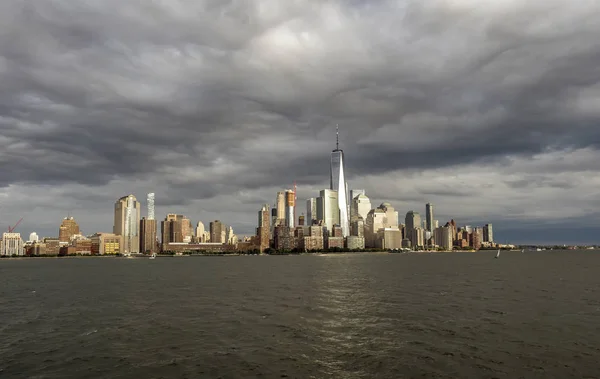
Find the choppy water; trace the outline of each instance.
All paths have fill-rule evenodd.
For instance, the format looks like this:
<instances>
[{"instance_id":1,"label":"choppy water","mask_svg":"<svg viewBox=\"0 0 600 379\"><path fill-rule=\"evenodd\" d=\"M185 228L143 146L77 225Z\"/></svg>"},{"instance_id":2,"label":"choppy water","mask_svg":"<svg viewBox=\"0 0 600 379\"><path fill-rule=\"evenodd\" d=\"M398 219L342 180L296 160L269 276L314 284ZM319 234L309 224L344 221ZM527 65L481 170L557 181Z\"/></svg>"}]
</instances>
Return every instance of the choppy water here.
<instances>
[{"instance_id":1,"label":"choppy water","mask_svg":"<svg viewBox=\"0 0 600 379\"><path fill-rule=\"evenodd\" d=\"M251 257L188 257L148 259L126 259L108 258L0 260L0 378L255 378L600 378L600 252L555 252L505 253L497 261L491 253L411 254Z\"/></svg>"}]
</instances>

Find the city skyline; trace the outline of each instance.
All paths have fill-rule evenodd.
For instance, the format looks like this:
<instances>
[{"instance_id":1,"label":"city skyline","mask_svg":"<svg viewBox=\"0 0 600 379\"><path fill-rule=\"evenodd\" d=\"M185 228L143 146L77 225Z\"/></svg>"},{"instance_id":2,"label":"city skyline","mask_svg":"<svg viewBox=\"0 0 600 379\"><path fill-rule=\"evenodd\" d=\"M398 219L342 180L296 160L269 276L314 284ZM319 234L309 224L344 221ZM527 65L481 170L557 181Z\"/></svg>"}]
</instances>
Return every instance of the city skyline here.
<instances>
[{"instance_id":1,"label":"city skyline","mask_svg":"<svg viewBox=\"0 0 600 379\"><path fill-rule=\"evenodd\" d=\"M273 203L273 195L297 183L297 216L304 211L305 201L329 186L329 164L337 123L343 150L348 188L364 188L374 205L389 201L401 215L412 209L425 217L424 203L434 203L434 217L440 221L455 217L459 224L483 225L491 222L498 240L514 243L599 244L600 204L600 118L595 57L600 53L597 37L600 27L586 18L600 11L600 4L505 2L483 7L466 7L467 2L439 1L434 7L420 1L380 2L301 2L282 7L266 0L208 7L203 3L129 5L131 11L115 14L110 0L96 4L31 3L27 12L15 1L3 6L4 28L19 36L0 45L0 221L7 227L24 218L16 231L25 237L34 231L41 237L56 234L57 222L72 214L85 232L112 231L114 200L131 193L142 203L148 193L156 192L156 218L159 222L168 213L184 214L197 221L224 220L240 235L255 234L257 207ZM152 14L154 27L149 29L144 21Z\"/></svg>"}]
</instances>

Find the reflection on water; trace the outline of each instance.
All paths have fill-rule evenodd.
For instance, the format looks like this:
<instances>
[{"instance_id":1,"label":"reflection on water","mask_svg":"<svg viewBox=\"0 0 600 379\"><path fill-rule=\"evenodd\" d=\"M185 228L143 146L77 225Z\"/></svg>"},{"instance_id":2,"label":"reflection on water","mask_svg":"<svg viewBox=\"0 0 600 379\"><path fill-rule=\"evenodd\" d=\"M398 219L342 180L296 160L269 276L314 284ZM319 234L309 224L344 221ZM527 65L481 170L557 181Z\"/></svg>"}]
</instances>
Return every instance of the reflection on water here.
<instances>
[{"instance_id":1,"label":"reflection on water","mask_svg":"<svg viewBox=\"0 0 600 379\"><path fill-rule=\"evenodd\" d=\"M0 371L7 377L74 378L85 377L127 378L180 377L229 378L274 377L311 378L389 378L408 377L469 378L516 377L539 378L579 378L600 376L595 358L600 354L600 336L595 332L600 326L599 284L600 254L585 252L506 253L497 261L488 253L350 255L213 258L106 259L0 260L0 308L5 322L0 325Z\"/></svg>"}]
</instances>

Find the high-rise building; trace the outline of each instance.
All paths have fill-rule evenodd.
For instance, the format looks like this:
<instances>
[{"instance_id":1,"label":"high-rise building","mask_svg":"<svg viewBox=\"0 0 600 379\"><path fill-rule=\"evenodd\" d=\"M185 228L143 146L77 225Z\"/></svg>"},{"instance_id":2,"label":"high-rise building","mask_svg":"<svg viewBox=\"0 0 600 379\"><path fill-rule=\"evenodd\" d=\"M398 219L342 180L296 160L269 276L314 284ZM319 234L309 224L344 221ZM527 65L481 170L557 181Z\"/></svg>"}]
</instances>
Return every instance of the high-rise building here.
<instances>
[{"instance_id":1,"label":"high-rise building","mask_svg":"<svg viewBox=\"0 0 600 379\"><path fill-rule=\"evenodd\" d=\"M172 214L168 214L165 219L165 220L161 222L161 230L162 242L163 250L165 250L169 243L183 243L184 241L183 225L184 217L183 215Z\"/></svg>"},{"instance_id":2,"label":"high-rise building","mask_svg":"<svg viewBox=\"0 0 600 379\"><path fill-rule=\"evenodd\" d=\"M340 216L338 198L338 192L334 190L325 189L320 191L320 195L317 199L317 219L323 222L329 232L332 233L334 225L340 225Z\"/></svg>"},{"instance_id":3,"label":"high-rise building","mask_svg":"<svg viewBox=\"0 0 600 379\"><path fill-rule=\"evenodd\" d=\"M408 211L405 218L405 223L407 232L410 236L411 231L416 228L418 227L420 228L422 224L420 215L418 212L412 211Z\"/></svg>"},{"instance_id":4,"label":"high-rise building","mask_svg":"<svg viewBox=\"0 0 600 379\"><path fill-rule=\"evenodd\" d=\"M147 193L147 217L140 220L140 252L145 253L156 253L157 249L157 223L155 219L155 193Z\"/></svg>"},{"instance_id":5,"label":"high-rise building","mask_svg":"<svg viewBox=\"0 0 600 379\"><path fill-rule=\"evenodd\" d=\"M284 225L294 229L295 226L295 192L292 190L285 190L285 223Z\"/></svg>"},{"instance_id":6,"label":"high-rise building","mask_svg":"<svg viewBox=\"0 0 600 379\"><path fill-rule=\"evenodd\" d=\"M447 251L452 250L453 242L452 229L449 223L447 226L441 227L436 228L434 232L434 239L437 245Z\"/></svg>"},{"instance_id":7,"label":"high-rise building","mask_svg":"<svg viewBox=\"0 0 600 379\"><path fill-rule=\"evenodd\" d=\"M114 220L113 233L122 237L121 253L135 253L139 252L139 232L141 207L135 196L131 194L121 198L115 203L114 212Z\"/></svg>"},{"instance_id":8,"label":"high-rise building","mask_svg":"<svg viewBox=\"0 0 600 379\"><path fill-rule=\"evenodd\" d=\"M306 214L307 225L309 226L313 225L314 222L318 220L317 217L317 199L315 198L311 198L307 200L307 216Z\"/></svg>"},{"instance_id":9,"label":"high-rise building","mask_svg":"<svg viewBox=\"0 0 600 379\"><path fill-rule=\"evenodd\" d=\"M370 200L364 193L362 193L352 198L351 206L352 212L351 222L355 221L359 218L366 220L368 214L372 208Z\"/></svg>"},{"instance_id":10,"label":"high-rise building","mask_svg":"<svg viewBox=\"0 0 600 379\"><path fill-rule=\"evenodd\" d=\"M0 246L0 255L6 256L10 256L15 255L20 256L24 255L24 250L23 248L24 244L22 239L20 233L15 233L5 232L2 236L2 240Z\"/></svg>"},{"instance_id":11,"label":"high-rise building","mask_svg":"<svg viewBox=\"0 0 600 379\"><path fill-rule=\"evenodd\" d=\"M494 242L493 235L493 229L492 224L485 224L483 228L483 242L493 243Z\"/></svg>"},{"instance_id":12,"label":"high-rise building","mask_svg":"<svg viewBox=\"0 0 600 379\"><path fill-rule=\"evenodd\" d=\"M157 225L156 220L152 219L148 219L144 217L140 222L140 253L155 253L157 249Z\"/></svg>"},{"instance_id":13,"label":"high-rise building","mask_svg":"<svg viewBox=\"0 0 600 379\"><path fill-rule=\"evenodd\" d=\"M61 226L59 228L59 241L64 243L68 243L73 235L77 235L80 234L80 230L79 226L73 217L65 217L62 222Z\"/></svg>"},{"instance_id":14,"label":"high-rise building","mask_svg":"<svg viewBox=\"0 0 600 379\"><path fill-rule=\"evenodd\" d=\"M348 199L349 207L349 216L350 226L355 218L355 210L353 204L355 198L359 195L365 195L365 190L361 189L353 189L349 191L350 194ZM351 226L349 227L352 228Z\"/></svg>"},{"instance_id":15,"label":"high-rise building","mask_svg":"<svg viewBox=\"0 0 600 379\"><path fill-rule=\"evenodd\" d=\"M214 220L216 221L211 221L209 226L210 232L210 242L213 243L225 243L224 238L225 231L224 229L224 225L218 220Z\"/></svg>"},{"instance_id":16,"label":"high-rise building","mask_svg":"<svg viewBox=\"0 0 600 379\"><path fill-rule=\"evenodd\" d=\"M348 190L345 178L345 163L343 150L339 149L339 133L336 128L336 149L332 151L331 155L330 176L330 189L336 191L338 195L337 197L339 213L339 224L342 228L344 237L349 236L349 213Z\"/></svg>"},{"instance_id":17,"label":"high-rise building","mask_svg":"<svg viewBox=\"0 0 600 379\"><path fill-rule=\"evenodd\" d=\"M271 231L270 222L271 221L269 207L266 203L258 213L258 224L257 233L259 244L259 250L261 253L265 250L269 248L270 242Z\"/></svg>"},{"instance_id":18,"label":"high-rise building","mask_svg":"<svg viewBox=\"0 0 600 379\"><path fill-rule=\"evenodd\" d=\"M147 196L147 220L155 220L155 193L148 193Z\"/></svg>"},{"instance_id":19,"label":"high-rise building","mask_svg":"<svg viewBox=\"0 0 600 379\"><path fill-rule=\"evenodd\" d=\"M188 243L192 242L193 234L193 227L190 219L185 216L182 216L181 223L181 231L183 238L183 242Z\"/></svg>"},{"instance_id":20,"label":"high-rise building","mask_svg":"<svg viewBox=\"0 0 600 379\"><path fill-rule=\"evenodd\" d=\"M426 227L425 229L430 232L433 232L434 228L433 221L434 223L433 212L433 204L427 202L426 207Z\"/></svg>"},{"instance_id":21,"label":"high-rise building","mask_svg":"<svg viewBox=\"0 0 600 379\"><path fill-rule=\"evenodd\" d=\"M206 232L204 224L200 221L197 223L196 232L196 236L197 242L202 243L207 243L205 234Z\"/></svg>"},{"instance_id":22,"label":"high-rise building","mask_svg":"<svg viewBox=\"0 0 600 379\"><path fill-rule=\"evenodd\" d=\"M280 191L277 193L276 202L277 218L276 225L285 225L286 214L285 210L286 202L286 192L284 191Z\"/></svg>"}]
</instances>

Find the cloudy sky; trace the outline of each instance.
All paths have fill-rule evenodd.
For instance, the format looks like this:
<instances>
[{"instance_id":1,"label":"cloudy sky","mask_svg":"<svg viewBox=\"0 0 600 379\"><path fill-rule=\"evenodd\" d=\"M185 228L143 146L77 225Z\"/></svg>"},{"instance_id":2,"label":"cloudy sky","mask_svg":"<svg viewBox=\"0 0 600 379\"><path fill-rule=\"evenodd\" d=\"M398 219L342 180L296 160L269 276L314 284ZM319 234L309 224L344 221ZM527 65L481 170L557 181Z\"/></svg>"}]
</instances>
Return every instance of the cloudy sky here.
<instances>
[{"instance_id":1,"label":"cloudy sky","mask_svg":"<svg viewBox=\"0 0 600 379\"><path fill-rule=\"evenodd\" d=\"M33 1L7 0L0 2L0 219L4 229L24 217L17 231L55 237L62 217L73 214L86 234L111 230L114 200L131 192L145 202L146 192L156 192L157 218L171 211L186 214L195 222L218 219L233 226L236 234L253 234L260 205L274 202L276 192L297 182L300 203L329 186L329 155L335 144L335 125L339 123L341 144L346 154L349 187L364 188L374 204L389 200L403 216L409 209L424 212L424 203L433 202L440 223L455 217L459 224L493 223L497 240L507 242L600 243L600 2L593 0L497 0L486 5L477 0L248 0L132 1L110 0L59 0Z\"/></svg>"}]
</instances>

